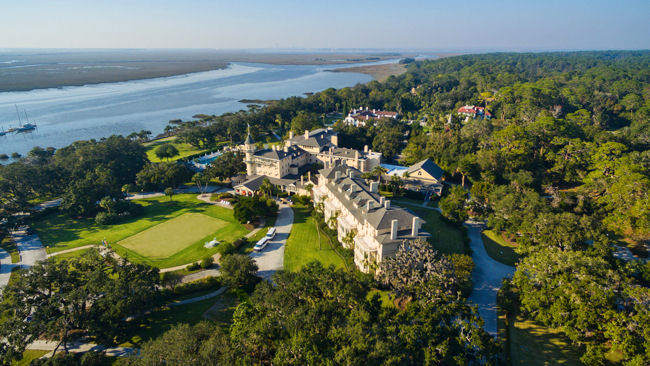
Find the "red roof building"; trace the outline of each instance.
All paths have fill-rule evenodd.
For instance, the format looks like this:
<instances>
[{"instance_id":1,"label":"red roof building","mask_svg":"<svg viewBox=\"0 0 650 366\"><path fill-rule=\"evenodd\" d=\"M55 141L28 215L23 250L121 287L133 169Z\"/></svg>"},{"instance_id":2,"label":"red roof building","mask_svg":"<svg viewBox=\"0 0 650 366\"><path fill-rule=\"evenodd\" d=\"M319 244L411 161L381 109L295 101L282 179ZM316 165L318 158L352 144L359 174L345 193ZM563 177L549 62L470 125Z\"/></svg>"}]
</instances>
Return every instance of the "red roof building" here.
<instances>
[{"instance_id":1,"label":"red roof building","mask_svg":"<svg viewBox=\"0 0 650 366\"><path fill-rule=\"evenodd\" d=\"M458 110L458 114L461 115L468 117L477 118L475 117L491 119L492 115L489 111L485 111L484 107L475 106L471 105L466 105L464 106L459 108Z\"/></svg>"}]
</instances>

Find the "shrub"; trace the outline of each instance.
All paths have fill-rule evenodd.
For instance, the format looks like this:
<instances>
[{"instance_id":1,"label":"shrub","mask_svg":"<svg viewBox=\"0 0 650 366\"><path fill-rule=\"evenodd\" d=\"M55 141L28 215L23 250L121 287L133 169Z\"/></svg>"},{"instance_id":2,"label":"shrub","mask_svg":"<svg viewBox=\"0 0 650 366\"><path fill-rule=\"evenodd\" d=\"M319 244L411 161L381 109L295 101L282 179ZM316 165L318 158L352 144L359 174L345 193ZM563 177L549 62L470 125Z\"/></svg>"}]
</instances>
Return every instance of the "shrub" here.
<instances>
[{"instance_id":1,"label":"shrub","mask_svg":"<svg viewBox=\"0 0 650 366\"><path fill-rule=\"evenodd\" d=\"M203 279L183 284L177 286L172 289L165 289L161 290L161 295L166 299L189 294L196 292L214 289L214 290L218 289L222 286L222 282L219 277L208 277Z\"/></svg>"},{"instance_id":2,"label":"shrub","mask_svg":"<svg viewBox=\"0 0 650 366\"><path fill-rule=\"evenodd\" d=\"M194 271L200 269L200 265L197 261L197 263L193 263L189 264L186 268L186 270L190 271Z\"/></svg>"},{"instance_id":3,"label":"shrub","mask_svg":"<svg viewBox=\"0 0 650 366\"><path fill-rule=\"evenodd\" d=\"M232 254L223 257L221 261L221 276L224 284L234 288L244 288L254 283L255 281L255 275L258 269L257 265L253 259L246 255L236 254Z\"/></svg>"},{"instance_id":4,"label":"shrub","mask_svg":"<svg viewBox=\"0 0 650 366\"><path fill-rule=\"evenodd\" d=\"M214 263L214 258L210 256L210 257L203 258L200 263L200 267L203 269L207 269L211 267Z\"/></svg>"},{"instance_id":5,"label":"shrub","mask_svg":"<svg viewBox=\"0 0 650 366\"><path fill-rule=\"evenodd\" d=\"M103 212L99 212L95 217L95 222L100 225L110 225L116 223L118 219L118 215L117 215L113 213Z\"/></svg>"},{"instance_id":6,"label":"shrub","mask_svg":"<svg viewBox=\"0 0 650 366\"><path fill-rule=\"evenodd\" d=\"M242 237L238 239L237 239L233 242L233 246L236 248L238 248L242 245L244 245L248 241L246 237Z\"/></svg>"},{"instance_id":7,"label":"shrub","mask_svg":"<svg viewBox=\"0 0 650 366\"><path fill-rule=\"evenodd\" d=\"M218 253L222 255L223 256L228 255L234 253L235 249L235 247L232 243L224 242L219 245L217 249Z\"/></svg>"}]
</instances>

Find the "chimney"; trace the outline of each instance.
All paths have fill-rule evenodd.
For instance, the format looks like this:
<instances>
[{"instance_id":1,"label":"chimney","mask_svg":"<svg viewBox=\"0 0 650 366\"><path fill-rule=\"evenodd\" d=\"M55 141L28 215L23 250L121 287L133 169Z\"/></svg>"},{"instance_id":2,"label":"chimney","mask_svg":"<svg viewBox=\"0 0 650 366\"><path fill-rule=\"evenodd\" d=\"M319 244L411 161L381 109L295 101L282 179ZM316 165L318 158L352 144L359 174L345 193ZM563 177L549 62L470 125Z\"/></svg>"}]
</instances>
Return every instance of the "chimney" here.
<instances>
[{"instance_id":1,"label":"chimney","mask_svg":"<svg viewBox=\"0 0 650 366\"><path fill-rule=\"evenodd\" d=\"M366 204L366 211L370 212L369 211L373 208L373 202L372 200L368 200Z\"/></svg>"},{"instance_id":2,"label":"chimney","mask_svg":"<svg viewBox=\"0 0 650 366\"><path fill-rule=\"evenodd\" d=\"M378 193L379 183L377 182L371 182L370 185L370 191L373 193Z\"/></svg>"},{"instance_id":3,"label":"chimney","mask_svg":"<svg viewBox=\"0 0 650 366\"><path fill-rule=\"evenodd\" d=\"M289 139L293 139L294 137L294 133L291 129L291 131L289 131Z\"/></svg>"},{"instance_id":4,"label":"chimney","mask_svg":"<svg viewBox=\"0 0 650 366\"><path fill-rule=\"evenodd\" d=\"M397 238L397 234L399 222L398 220L392 220L391 223L391 240L396 240Z\"/></svg>"},{"instance_id":5,"label":"chimney","mask_svg":"<svg viewBox=\"0 0 650 366\"><path fill-rule=\"evenodd\" d=\"M309 137L309 130L305 130L305 134L304 135L305 139L308 139Z\"/></svg>"},{"instance_id":6,"label":"chimney","mask_svg":"<svg viewBox=\"0 0 650 366\"><path fill-rule=\"evenodd\" d=\"M304 185L304 177L305 176L301 175L301 186Z\"/></svg>"},{"instance_id":7,"label":"chimney","mask_svg":"<svg viewBox=\"0 0 650 366\"><path fill-rule=\"evenodd\" d=\"M311 182L311 171L308 171L308 181Z\"/></svg>"},{"instance_id":8,"label":"chimney","mask_svg":"<svg viewBox=\"0 0 650 366\"><path fill-rule=\"evenodd\" d=\"M336 171L335 174L335 180L339 180L341 177L341 171Z\"/></svg>"},{"instance_id":9,"label":"chimney","mask_svg":"<svg viewBox=\"0 0 650 366\"><path fill-rule=\"evenodd\" d=\"M346 176L351 177L351 169L347 168L349 169L346 169Z\"/></svg>"},{"instance_id":10,"label":"chimney","mask_svg":"<svg viewBox=\"0 0 650 366\"><path fill-rule=\"evenodd\" d=\"M359 151L357 150L355 150L355 159L358 160L360 156Z\"/></svg>"},{"instance_id":11,"label":"chimney","mask_svg":"<svg viewBox=\"0 0 650 366\"><path fill-rule=\"evenodd\" d=\"M389 200L385 200L384 203L384 208L388 210L389 208L390 210L391 205L391 201Z\"/></svg>"},{"instance_id":12,"label":"chimney","mask_svg":"<svg viewBox=\"0 0 650 366\"><path fill-rule=\"evenodd\" d=\"M421 222L419 217L415 216L417 217L413 217L412 222L412 230L411 235L415 237L418 236L419 231Z\"/></svg>"},{"instance_id":13,"label":"chimney","mask_svg":"<svg viewBox=\"0 0 650 366\"><path fill-rule=\"evenodd\" d=\"M384 206L385 198L386 197L382 196L380 198L379 204L380 206Z\"/></svg>"},{"instance_id":14,"label":"chimney","mask_svg":"<svg viewBox=\"0 0 650 366\"><path fill-rule=\"evenodd\" d=\"M350 187L350 192L353 193L357 191L357 187L359 187L355 184L352 184Z\"/></svg>"},{"instance_id":15,"label":"chimney","mask_svg":"<svg viewBox=\"0 0 650 366\"><path fill-rule=\"evenodd\" d=\"M368 145L364 145L364 153L368 153Z\"/></svg>"},{"instance_id":16,"label":"chimney","mask_svg":"<svg viewBox=\"0 0 650 366\"><path fill-rule=\"evenodd\" d=\"M288 146L285 145L283 150L284 150L285 153L288 153Z\"/></svg>"}]
</instances>

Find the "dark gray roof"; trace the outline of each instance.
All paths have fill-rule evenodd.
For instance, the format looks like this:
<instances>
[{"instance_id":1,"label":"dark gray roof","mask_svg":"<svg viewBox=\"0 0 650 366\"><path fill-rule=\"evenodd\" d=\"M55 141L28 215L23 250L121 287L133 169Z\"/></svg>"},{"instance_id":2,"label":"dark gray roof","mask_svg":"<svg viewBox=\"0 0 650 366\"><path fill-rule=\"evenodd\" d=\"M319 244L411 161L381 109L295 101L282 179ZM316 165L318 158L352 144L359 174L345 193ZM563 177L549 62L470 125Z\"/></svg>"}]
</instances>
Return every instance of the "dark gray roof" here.
<instances>
[{"instance_id":1,"label":"dark gray roof","mask_svg":"<svg viewBox=\"0 0 650 366\"><path fill-rule=\"evenodd\" d=\"M411 227L413 218L417 216L409 210L396 206L392 205L387 209L380 205L381 196L377 193L371 192L370 188L360 176L360 170L343 165L339 165L332 168L327 168L320 170L320 174L324 177L331 180L328 185L332 193L359 221L363 221L364 215L369 224L378 230L390 229L392 220L399 220L400 224L400 228L407 227ZM341 171L341 178L335 180L336 171ZM366 206L368 201L372 201L372 207L369 211ZM353 171L353 179L345 174L349 171ZM350 191L352 185L356 186L355 192Z\"/></svg>"},{"instance_id":2,"label":"dark gray roof","mask_svg":"<svg viewBox=\"0 0 650 366\"><path fill-rule=\"evenodd\" d=\"M251 137L250 133L248 133L245 141L245 144L249 144L250 145L254 144L254 142L252 138Z\"/></svg>"},{"instance_id":3,"label":"dark gray roof","mask_svg":"<svg viewBox=\"0 0 650 366\"><path fill-rule=\"evenodd\" d=\"M315 147L322 148L330 145L331 141L331 136L337 135L338 133L330 129L321 129L323 128L312 131L310 131L307 138L302 134L294 136L290 141L295 144L303 146L311 147Z\"/></svg>"},{"instance_id":4,"label":"dark gray roof","mask_svg":"<svg viewBox=\"0 0 650 366\"><path fill-rule=\"evenodd\" d=\"M258 190L262 183L265 177L266 176L260 176L256 175L249 178L249 179L242 183L236 186L241 186L249 189L254 192Z\"/></svg>"},{"instance_id":5,"label":"dark gray roof","mask_svg":"<svg viewBox=\"0 0 650 366\"><path fill-rule=\"evenodd\" d=\"M276 160L281 160L287 158L288 156L292 156L295 158L300 156L306 153L305 151L295 146L290 146L286 152L282 149L279 150L269 149L260 150L255 152L255 156Z\"/></svg>"},{"instance_id":6,"label":"dark gray roof","mask_svg":"<svg viewBox=\"0 0 650 366\"><path fill-rule=\"evenodd\" d=\"M409 174L417 170L422 169L424 170L433 177L438 180L441 180L444 172L436 163L429 159L425 159L409 167L407 171Z\"/></svg>"}]
</instances>

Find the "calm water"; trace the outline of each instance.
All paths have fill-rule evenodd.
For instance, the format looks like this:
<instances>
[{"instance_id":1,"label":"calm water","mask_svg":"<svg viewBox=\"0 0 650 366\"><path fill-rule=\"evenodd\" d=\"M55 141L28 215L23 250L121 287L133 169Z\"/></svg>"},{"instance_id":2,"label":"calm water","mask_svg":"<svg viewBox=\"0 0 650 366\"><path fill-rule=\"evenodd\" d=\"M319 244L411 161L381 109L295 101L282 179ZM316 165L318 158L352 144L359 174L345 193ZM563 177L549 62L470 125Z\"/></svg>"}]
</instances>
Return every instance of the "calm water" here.
<instances>
[{"instance_id":1,"label":"calm water","mask_svg":"<svg viewBox=\"0 0 650 366\"><path fill-rule=\"evenodd\" d=\"M171 119L189 120L194 115L199 113L216 115L246 109L245 104L239 103L240 99L276 99L302 95L306 92L316 92L331 87L340 88L370 81L371 76L354 73L332 73L323 70L356 65L332 66L305 66L234 63L226 69L163 78L52 89L44 89L25 92L10 92L0 93L0 127L5 129L19 125L15 106L17 105L25 124L23 110L27 110L29 121L39 126L33 133L0 135L0 153L18 152L24 154L35 146L60 148L74 141L105 137L115 134L127 135L132 132L145 129L159 134Z\"/></svg>"}]
</instances>

